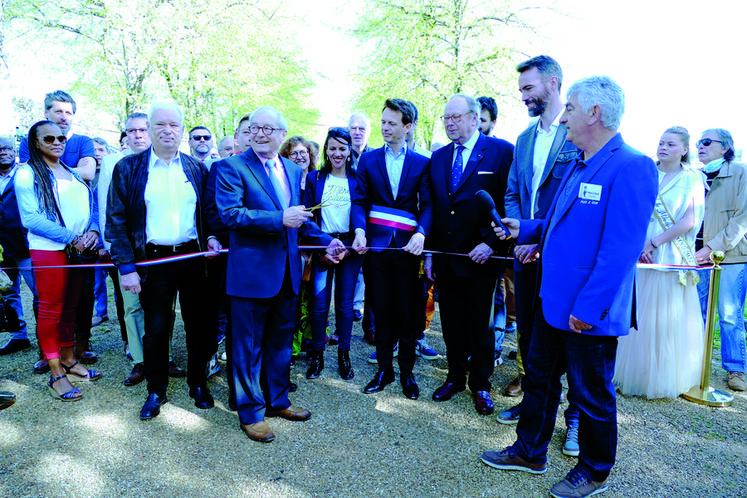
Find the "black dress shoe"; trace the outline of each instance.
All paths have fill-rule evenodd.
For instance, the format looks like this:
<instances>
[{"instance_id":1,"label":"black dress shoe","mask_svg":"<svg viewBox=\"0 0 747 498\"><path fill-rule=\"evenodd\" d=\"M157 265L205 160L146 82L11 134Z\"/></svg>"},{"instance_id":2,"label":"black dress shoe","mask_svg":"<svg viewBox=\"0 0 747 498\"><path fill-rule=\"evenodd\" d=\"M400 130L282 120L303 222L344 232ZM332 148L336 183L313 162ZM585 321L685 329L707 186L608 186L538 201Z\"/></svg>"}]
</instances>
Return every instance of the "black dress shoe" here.
<instances>
[{"instance_id":1,"label":"black dress shoe","mask_svg":"<svg viewBox=\"0 0 747 498\"><path fill-rule=\"evenodd\" d=\"M474 393L474 402L476 410L479 414L484 415L491 415L494 411L494 405L489 392L487 391L478 391Z\"/></svg>"},{"instance_id":2,"label":"black dress shoe","mask_svg":"<svg viewBox=\"0 0 747 498\"><path fill-rule=\"evenodd\" d=\"M409 375L403 376L401 382L404 396L409 399L414 400L418 399L419 395L419 388L411 372Z\"/></svg>"},{"instance_id":3,"label":"black dress shoe","mask_svg":"<svg viewBox=\"0 0 747 498\"><path fill-rule=\"evenodd\" d=\"M32 343L27 339L15 339L11 338L0 350L0 356L7 355L30 348Z\"/></svg>"},{"instance_id":4,"label":"black dress shoe","mask_svg":"<svg viewBox=\"0 0 747 498\"><path fill-rule=\"evenodd\" d=\"M465 390L466 386L463 384L458 385L450 382L446 382L442 385L433 393L432 398L435 401L439 402L446 401L452 398L456 393L461 392Z\"/></svg>"},{"instance_id":5,"label":"black dress shoe","mask_svg":"<svg viewBox=\"0 0 747 498\"><path fill-rule=\"evenodd\" d=\"M195 387L190 389L189 395L194 399L196 407L202 409L208 409L214 407L214 400L208 388L206 387Z\"/></svg>"},{"instance_id":6,"label":"black dress shoe","mask_svg":"<svg viewBox=\"0 0 747 498\"><path fill-rule=\"evenodd\" d=\"M158 416L160 412L160 407L167 402L166 396L160 396L154 393L150 393L147 398L141 410L140 415L140 420L147 420L152 419Z\"/></svg>"},{"instance_id":7,"label":"black dress shoe","mask_svg":"<svg viewBox=\"0 0 747 498\"><path fill-rule=\"evenodd\" d=\"M309 361L309 366L306 373L306 379L315 379L320 377L321 373L324 368L324 351L312 351L308 353Z\"/></svg>"},{"instance_id":8,"label":"black dress shoe","mask_svg":"<svg viewBox=\"0 0 747 498\"><path fill-rule=\"evenodd\" d=\"M133 368L131 373L124 381L124 386L132 386L136 385L140 383L144 380L144 363L137 363Z\"/></svg>"},{"instance_id":9,"label":"black dress shoe","mask_svg":"<svg viewBox=\"0 0 747 498\"><path fill-rule=\"evenodd\" d=\"M374 377L373 380L368 383L363 390L364 393L369 394L379 392L383 390L385 386L393 382L395 378L394 372L392 368L384 370L379 370Z\"/></svg>"}]
</instances>

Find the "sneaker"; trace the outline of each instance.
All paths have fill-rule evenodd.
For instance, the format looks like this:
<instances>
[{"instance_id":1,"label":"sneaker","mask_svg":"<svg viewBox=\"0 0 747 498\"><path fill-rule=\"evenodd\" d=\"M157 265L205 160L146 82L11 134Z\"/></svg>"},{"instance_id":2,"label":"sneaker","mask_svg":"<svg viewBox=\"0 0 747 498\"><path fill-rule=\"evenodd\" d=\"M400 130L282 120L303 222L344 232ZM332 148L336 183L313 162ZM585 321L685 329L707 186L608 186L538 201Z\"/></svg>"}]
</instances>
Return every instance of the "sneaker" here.
<instances>
[{"instance_id":1,"label":"sneaker","mask_svg":"<svg viewBox=\"0 0 747 498\"><path fill-rule=\"evenodd\" d=\"M734 391L743 391L747 390L747 383L745 383L745 372L740 372L732 371L728 373L727 380L727 384L730 389Z\"/></svg>"},{"instance_id":2,"label":"sneaker","mask_svg":"<svg viewBox=\"0 0 747 498\"><path fill-rule=\"evenodd\" d=\"M421 357L427 360L434 360L438 358L438 353L429 346L424 337L423 339L417 340L416 345L416 354Z\"/></svg>"},{"instance_id":3,"label":"sneaker","mask_svg":"<svg viewBox=\"0 0 747 498\"><path fill-rule=\"evenodd\" d=\"M221 354L220 359L221 361L226 362L227 360L227 354L225 351Z\"/></svg>"},{"instance_id":4,"label":"sneaker","mask_svg":"<svg viewBox=\"0 0 747 498\"><path fill-rule=\"evenodd\" d=\"M592 496L603 492L608 489L607 480L601 481L593 481L575 466L566 476L563 480L559 482L552 487L550 492L551 496L558 498L580 498Z\"/></svg>"},{"instance_id":5,"label":"sneaker","mask_svg":"<svg viewBox=\"0 0 747 498\"><path fill-rule=\"evenodd\" d=\"M378 364L376 352L374 351L369 357L367 361L372 364ZM393 357L397 357L398 355L398 345L395 345L393 351Z\"/></svg>"},{"instance_id":6,"label":"sneaker","mask_svg":"<svg viewBox=\"0 0 747 498\"><path fill-rule=\"evenodd\" d=\"M218 361L218 356L216 352L212 357L207 365L206 370L206 378L209 378L219 373L220 371L220 365Z\"/></svg>"},{"instance_id":7,"label":"sneaker","mask_svg":"<svg viewBox=\"0 0 747 498\"><path fill-rule=\"evenodd\" d=\"M358 322L362 320L363 318L363 313L361 310L357 309L355 309L354 312L354 322Z\"/></svg>"},{"instance_id":8,"label":"sneaker","mask_svg":"<svg viewBox=\"0 0 747 498\"><path fill-rule=\"evenodd\" d=\"M580 449L578 441L578 425L570 425L567 429L566 439L562 450L563 454L574 457L578 457L580 453Z\"/></svg>"},{"instance_id":9,"label":"sneaker","mask_svg":"<svg viewBox=\"0 0 747 498\"><path fill-rule=\"evenodd\" d=\"M502 365L504 363L504 359L503 361L502 356L498 356L494 361L494 367L498 367Z\"/></svg>"},{"instance_id":10,"label":"sneaker","mask_svg":"<svg viewBox=\"0 0 747 498\"><path fill-rule=\"evenodd\" d=\"M502 424L509 425L517 424L519 420L521 411L521 405L520 403L507 410L500 413L497 417L497 421Z\"/></svg>"},{"instance_id":11,"label":"sneaker","mask_svg":"<svg viewBox=\"0 0 747 498\"><path fill-rule=\"evenodd\" d=\"M518 456L513 446L511 446L501 451L488 451L483 453L480 460L487 465L502 470L514 470L526 472L533 474L544 474L547 470L546 464L533 464Z\"/></svg>"},{"instance_id":12,"label":"sneaker","mask_svg":"<svg viewBox=\"0 0 747 498\"><path fill-rule=\"evenodd\" d=\"M109 320L108 316L104 315L105 316L95 316L92 318L92 322L91 327L96 327Z\"/></svg>"}]
</instances>

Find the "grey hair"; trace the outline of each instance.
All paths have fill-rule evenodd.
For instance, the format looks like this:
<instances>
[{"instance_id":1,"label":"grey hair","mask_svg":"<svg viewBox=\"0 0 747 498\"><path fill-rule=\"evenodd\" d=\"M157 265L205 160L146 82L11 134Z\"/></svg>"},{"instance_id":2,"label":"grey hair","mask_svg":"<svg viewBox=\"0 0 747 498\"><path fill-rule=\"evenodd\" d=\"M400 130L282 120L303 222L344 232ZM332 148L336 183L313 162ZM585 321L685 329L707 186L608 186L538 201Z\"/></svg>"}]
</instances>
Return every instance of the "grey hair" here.
<instances>
[{"instance_id":1,"label":"grey hair","mask_svg":"<svg viewBox=\"0 0 747 498\"><path fill-rule=\"evenodd\" d=\"M280 112L276 109L270 106L259 106L255 111L251 113L251 120L253 121L254 117L257 113L261 111L265 111L270 112L276 115L277 123L281 130L287 131L288 129L287 121Z\"/></svg>"},{"instance_id":2,"label":"grey hair","mask_svg":"<svg viewBox=\"0 0 747 498\"><path fill-rule=\"evenodd\" d=\"M182 108L175 101L171 100L167 100L163 101L156 101L152 103L148 112L147 116L149 124L153 122L153 116L156 111L163 110L172 110L176 111L178 115L179 125L181 126L183 125L184 115Z\"/></svg>"},{"instance_id":3,"label":"grey hair","mask_svg":"<svg viewBox=\"0 0 747 498\"><path fill-rule=\"evenodd\" d=\"M617 130L619 126L624 112L625 102L624 93L621 87L613 80L607 76L593 76L576 81L569 89L566 96L568 100L575 95L579 104L584 112L588 113L593 106L597 105L602 109L601 122L604 127L611 130Z\"/></svg>"},{"instance_id":4,"label":"grey hair","mask_svg":"<svg viewBox=\"0 0 747 498\"><path fill-rule=\"evenodd\" d=\"M354 117L358 117L362 119L365 123L366 124L366 128L370 130L371 128L371 120L369 116L365 113L361 111L355 111L350 117L348 123L348 129L350 126L350 124Z\"/></svg>"},{"instance_id":5,"label":"grey hair","mask_svg":"<svg viewBox=\"0 0 747 498\"><path fill-rule=\"evenodd\" d=\"M447 103L457 98L463 98L466 102L468 106L469 111L476 114L479 117L481 113L482 106L475 98L462 94L453 94L449 99Z\"/></svg>"},{"instance_id":6,"label":"grey hair","mask_svg":"<svg viewBox=\"0 0 747 498\"><path fill-rule=\"evenodd\" d=\"M734 142L731 133L725 129L719 128L713 128L704 131L703 134L709 132L713 132L717 134L722 145L726 150L726 151L723 157L725 161L730 162L735 158L735 153Z\"/></svg>"}]
</instances>

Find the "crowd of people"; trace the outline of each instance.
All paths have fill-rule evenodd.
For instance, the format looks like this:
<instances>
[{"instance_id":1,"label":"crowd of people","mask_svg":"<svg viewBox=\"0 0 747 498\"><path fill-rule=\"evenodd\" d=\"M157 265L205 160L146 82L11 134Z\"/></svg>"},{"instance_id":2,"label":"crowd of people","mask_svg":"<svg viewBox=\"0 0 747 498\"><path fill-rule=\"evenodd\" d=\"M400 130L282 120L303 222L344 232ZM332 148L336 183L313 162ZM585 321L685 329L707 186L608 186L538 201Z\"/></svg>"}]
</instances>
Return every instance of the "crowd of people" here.
<instances>
[{"instance_id":1,"label":"crowd of people","mask_svg":"<svg viewBox=\"0 0 747 498\"><path fill-rule=\"evenodd\" d=\"M496 417L501 424L516 424L517 442L503 450L484 452L481 461L494 468L541 474L547 470L547 450L563 392L561 376L568 380L564 452L579 462L550 492L556 497L589 496L605 491L617 444L616 393L674 398L699 383L711 251L726 252L718 303L723 364L730 389L744 391L747 366L744 319L747 212L747 168L736 161L733 139L725 129L708 129L696 143L703 170L690 164L688 130L675 126L663 132L655 162L626 144L618 132L624 109L624 92L611 78L596 76L576 81L561 100L562 70L553 58L540 55L517 65L519 91L533 121L513 144L490 136L498 115L494 99L456 94L447 99L442 120L449 145L435 144L429 152L414 144L418 107L403 98L386 98L381 113L382 148L368 146L372 120L362 112L353 113L346 127L330 127L321 146L302 136L287 137L289 124L278 110L263 105L240 119L234 135L216 141L208 126L196 125L188 133L189 154L180 151L185 128L182 110L176 102L158 102L128 117L116 152L102 139L72 134L76 102L62 90L45 96L45 118L31 127L18 152L12 140L0 138L0 195L2 265L13 283L3 294L6 329L12 333L0 356L31 348L19 294L21 277L33 293L39 358L33 371L50 375L47 385L56 400L81 401L81 382L94 382L105 374L87 367L98 360L89 343L91 326L107 321L106 278L112 278L125 352L133 364L124 385L148 384L140 419L154 419L167 399L169 377L185 377L197 409L215 406L207 379L219 371L218 344L225 337L230 409L237 411L241 429L254 441L269 442L276 438L266 418L307 421L311 412L289 401L291 364L305 350L308 380L323 376L326 347L337 345L337 376L346 381L355 377L351 356L353 321L363 320L364 340L376 346L368 361L378 366L363 393L379 393L396 380L395 357L403 396L415 401L421 394L413 369L417 357L438 358L425 337L437 294L448 372L430 399L443 403L469 388L478 415L494 413L490 376L503 361L503 338L515 314L518 376L503 392L523 399ZM188 355L186 372L173 362L171 347L177 297L180 302ZM96 261L114 263L112 269L80 265ZM332 328L328 319L333 300L336 316ZM2 393L3 407L12 403L12 394ZM485 209L484 198L493 200L496 210Z\"/></svg>"}]
</instances>

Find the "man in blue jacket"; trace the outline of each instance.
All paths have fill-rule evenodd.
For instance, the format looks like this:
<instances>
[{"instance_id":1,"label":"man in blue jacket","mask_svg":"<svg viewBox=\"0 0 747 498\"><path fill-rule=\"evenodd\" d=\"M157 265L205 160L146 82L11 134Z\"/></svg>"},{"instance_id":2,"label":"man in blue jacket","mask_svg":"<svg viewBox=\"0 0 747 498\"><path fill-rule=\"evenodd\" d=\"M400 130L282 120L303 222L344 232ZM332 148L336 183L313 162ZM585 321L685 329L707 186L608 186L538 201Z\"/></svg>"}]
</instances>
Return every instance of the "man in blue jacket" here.
<instances>
[{"instance_id":1,"label":"man in blue jacket","mask_svg":"<svg viewBox=\"0 0 747 498\"><path fill-rule=\"evenodd\" d=\"M585 497L607 490L607 478L614 464L617 444L616 400L612 382L618 336L626 335L635 323L634 291L637 261L642 249L658 189L658 176L654 161L625 144L617 131L624 109L623 90L609 77L595 76L578 81L568 90L568 99L560 122L566 126L567 139L583 151L566 170L557 194L544 220L504 219L506 224L520 244L540 242L540 281L532 339L525 365L524 398L515 443L502 451L484 452L481 461L495 468L541 474L547 471L547 449L553 430L561 392L560 375L567 371L570 401L580 408L579 438L580 452L578 464L550 491L554 497Z\"/></svg>"}]
</instances>

